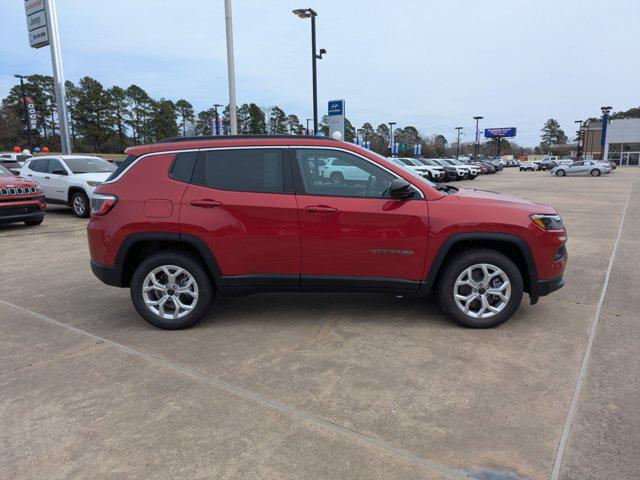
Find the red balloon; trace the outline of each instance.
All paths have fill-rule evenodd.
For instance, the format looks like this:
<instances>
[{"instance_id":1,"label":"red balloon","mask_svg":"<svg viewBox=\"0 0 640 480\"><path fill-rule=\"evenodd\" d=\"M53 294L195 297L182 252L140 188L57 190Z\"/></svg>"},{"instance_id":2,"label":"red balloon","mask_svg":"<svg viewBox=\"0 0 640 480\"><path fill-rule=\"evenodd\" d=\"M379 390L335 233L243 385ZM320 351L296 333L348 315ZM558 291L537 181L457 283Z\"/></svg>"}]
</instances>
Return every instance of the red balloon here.
<instances>
[{"instance_id":1,"label":"red balloon","mask_svg":"<svg viewBox=\"0 0 640 480\"><path fill-rule=\"evenodd\" d=\"M44 153L48 153L49 151L48 147L44 147L40 150Z\"/></svg>"},{"instance_id":2,"label":"red balloon","mask_svg":"<svg viewBox=\"0 0 640 480\"><path fill-rule=\"evenodd\" d=\"M19 146L15 146L13 149L13 152L18 153L22 152L21 151L21 148Z\"/></svg>"}]
</instances>

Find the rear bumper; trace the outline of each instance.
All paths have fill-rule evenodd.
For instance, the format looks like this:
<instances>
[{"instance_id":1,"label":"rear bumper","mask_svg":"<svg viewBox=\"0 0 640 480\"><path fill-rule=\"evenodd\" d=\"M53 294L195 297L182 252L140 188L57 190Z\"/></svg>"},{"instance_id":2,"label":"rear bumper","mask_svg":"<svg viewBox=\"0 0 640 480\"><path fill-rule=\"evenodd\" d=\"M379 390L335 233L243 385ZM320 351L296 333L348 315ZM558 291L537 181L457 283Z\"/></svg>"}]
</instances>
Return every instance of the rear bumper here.
<instances>
[{"instance_id":1,"label":"rear bumper","mask_svg":"<svg viewBox=\"0 0 640 480\"><path fill-rule=\"evenodd\" d=\"M539 280L534 283L531 290L530 295L532 298L536 298L548 295L553 292L558 290L564 286L564 280L562 275L550 280Z\"/></svg>"},{"instance_id":2,"label":"rear bumper","mask_svg":"<svg viewBox=\"0 0 640 480\"><path fill-rule=\"evenodd\" d=\"M125 286L122 281L122 267L118 265L110 266L105 265L95 262L91 259L90 263L93 274L104 283L111 286L119 287L123 287Z\"/></svg>"}]
</instances>

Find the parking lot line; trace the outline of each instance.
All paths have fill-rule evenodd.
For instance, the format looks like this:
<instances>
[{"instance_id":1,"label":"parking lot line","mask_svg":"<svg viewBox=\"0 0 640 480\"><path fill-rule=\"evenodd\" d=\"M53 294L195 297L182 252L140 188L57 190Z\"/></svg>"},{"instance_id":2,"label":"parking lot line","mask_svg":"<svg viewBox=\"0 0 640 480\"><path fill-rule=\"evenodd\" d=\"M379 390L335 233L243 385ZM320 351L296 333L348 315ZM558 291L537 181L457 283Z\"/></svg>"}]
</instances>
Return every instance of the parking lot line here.
<instances>
[{"instance_id":1,"label":"parking lot line","mask_svg":"<svg viewBox=\"0 0 640 480\"><path fill-rule=\"evenodd\" d=\"M248 389L222 381L198 371L172 362L159 356L153 355L117 342L91 333L20 306L0 299L0 304L31 315L41 320L66 329L75 333L93 338L99 343L103 343L188 376L246 399L255 401L265 406L270 407L344 436L370 447L380 450L389 454L393 454L427 469L453 479L463 479L467 480L473 477L463 472L449 468L416 455L405 449L390 444L382 440L361 433L279 401L270 398Z\"/></svg>"},{"instance_id":2,"label":"parking lot line","mask_svg":"<svg viewBox=\"0 0 640 480\"><path fill-rule=\"evenodd\" d=\"M633 188L634 182L637 174L635 172L631 183L620 222L618 231L609 262L600 296L593 319L585 352L566 418L564 424L559 444L557 449L551 474L549 480L558 480L567 443L570 434L572 423L576 415L579 398L585 379L599 320L607 289L615 257L622 234L624 223Z\"/></svg>"}]
</instances>

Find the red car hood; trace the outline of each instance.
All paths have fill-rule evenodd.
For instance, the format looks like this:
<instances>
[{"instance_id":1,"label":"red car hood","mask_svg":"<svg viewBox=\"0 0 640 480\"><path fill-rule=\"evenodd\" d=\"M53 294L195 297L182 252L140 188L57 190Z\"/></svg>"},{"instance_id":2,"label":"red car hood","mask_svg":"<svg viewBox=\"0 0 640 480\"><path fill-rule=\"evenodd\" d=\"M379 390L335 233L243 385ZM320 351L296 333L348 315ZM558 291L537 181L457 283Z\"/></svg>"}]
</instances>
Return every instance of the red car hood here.
<instances>
[{"instance_id":1,"label":"red car hood","mask_svg":"<svg viewBox=\"0 0 640 480\"><path fill-rule=\"evenodd\" d=\"M18 176L0 176L0 188L15 187L21 187L32 186L37 185L37 182L31 181Z\"/></svg>"},{"instance_id":2,"label":"red car hood","mask_svg":"<svg viewBox=\"0 0 640 480\"><path fill-rule=\"evenodd\" d=\"M553 208L546 204L525 199L514 195L497 193L490 191L462 188L454 195L459 198L462 203L485 203L488 205L494 204L499 207L499 205L526 209L533 213L552 214L558 213Z\"/></svg>"}]
</instances>

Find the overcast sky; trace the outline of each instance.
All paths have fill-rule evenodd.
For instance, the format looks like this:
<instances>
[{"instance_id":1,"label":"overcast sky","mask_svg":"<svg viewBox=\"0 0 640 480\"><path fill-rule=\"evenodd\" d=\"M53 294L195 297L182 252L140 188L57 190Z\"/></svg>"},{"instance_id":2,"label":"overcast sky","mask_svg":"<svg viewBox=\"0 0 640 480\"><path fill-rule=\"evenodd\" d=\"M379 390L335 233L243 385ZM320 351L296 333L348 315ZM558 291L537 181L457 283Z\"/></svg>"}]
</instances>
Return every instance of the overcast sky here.
<instances>
[{"instance_id":1,"label":"overcast sky","mask_svg":"<svg viewBox=\"0 0 640 480\"><path fill-rule=\"evenodd\" d=\"M540 128L548 117L557 118L571 138L575 120L598 115L600 105L608 104L621 111L640 104L640 0L359 0L316 0L310 4L284 0L234 0L233 4L238 104L252 101L264 107L277 105L303 119L311 117L310 22L293 16L291 9L310 6L318 12L318 46L329 52L318 64L320 116L326 113L328 99L345 98L347 117L358 127L367 120L374 125L395 120L399 126L414 125L425 135L442 133L452 142L456 125L465 127L467 141L473 140L473 115L484 115L481 127L518 127L518 142L531 147L539 143ZM199 110L228 101L223 0L57 0L65 78L75 82L85 74L96 78L107 87L116 84L125 88L135 82L154 98L187 99ZM35 50L28 47L23 0L0 0L0 97L4 97L14 83L13 74L51 73L49 47Z\"/></svg>"}]
</instances>

